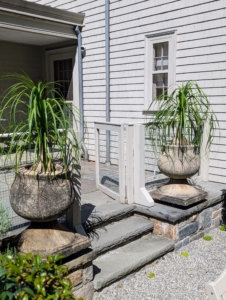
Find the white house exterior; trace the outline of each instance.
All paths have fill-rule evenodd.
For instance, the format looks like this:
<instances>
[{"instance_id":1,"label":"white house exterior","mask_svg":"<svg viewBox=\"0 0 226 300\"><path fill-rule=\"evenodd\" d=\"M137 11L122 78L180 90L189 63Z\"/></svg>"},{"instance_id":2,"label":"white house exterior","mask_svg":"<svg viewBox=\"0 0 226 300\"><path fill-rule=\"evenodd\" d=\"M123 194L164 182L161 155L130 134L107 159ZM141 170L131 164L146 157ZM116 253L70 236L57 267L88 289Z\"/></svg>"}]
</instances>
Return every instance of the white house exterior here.
<instances>
[{"instance_id":1,"label":"white house exterior","mask_svg":"<svg viewBox=\"0 0 226 300\"><path fill-rule=\"evenodd\" d=\"M225 158L226 146L226 25L226 0L155 0L110 0L110 122L121 123L131 121L137 122L145 120L145 113L153 96L158 91L153 84L153 79L158 85L160 76L163 80L161 84L166 85L194 80L200 85L208 96L218 117L220 128L216 130L210 154L209 171L209 180L219 182L226 183L226 162ZM95 160L94 121L106 121L106 80L105 41L105 0L28 0L36 3L61 10L63 15L67 12L85 14L85 22L82 31L83 44L86 48L86 56L83 60L83 80L84 114L88 129L88 139L86 143L89 153L90 160ZM51 75L51 69L42 63L44 57L50 60L62 55L59 45L62 45L63 40L48 41L51 47L28 42L28 35L23 41L15 40L15 47L23 47L29 49L29 59L36 77ZM2 34L2 27L0 30L1 48L12 50L7 40L7 35ZM67 51L75 51L72 46L72 36L67 35L65 41L71 47ZM74 82L74 99L77 92L77 75L76 71L73 78ZM153 72L151 67L155 59L160 68ZM33 61L38 51L40 60ZM8 64L15 64L15 61L4 60ZM63 59L71 56L65 52ZM154 58L154 52L158 54ZM81 29L83 24L81 20Z\"/></svg>"}]
</instances>

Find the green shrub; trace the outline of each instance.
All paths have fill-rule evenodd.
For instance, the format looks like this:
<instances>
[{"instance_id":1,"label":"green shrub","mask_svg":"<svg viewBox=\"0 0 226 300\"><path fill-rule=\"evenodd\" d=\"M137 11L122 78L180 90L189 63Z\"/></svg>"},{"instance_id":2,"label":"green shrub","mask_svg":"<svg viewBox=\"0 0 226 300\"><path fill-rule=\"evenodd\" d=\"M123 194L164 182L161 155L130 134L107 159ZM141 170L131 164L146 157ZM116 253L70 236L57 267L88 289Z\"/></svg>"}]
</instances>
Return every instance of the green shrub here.
<instances>
[{"instance_id":1,"label":"green shrub","mask_svg":"<svg viewBox=\"0 0 226 300\"><path fill-rule=\"evenodd\" d=\"M8 230L10 228L11 224L10 218L9 211L8 207L2 203L0 203L0 237L5 234Z\"/></svg>"},{"instance_id":2,"label":"green shrub","mask_svg":"<svg viewBox=\"0 0 226 300\"><path fill-rule=\"evenodd\" d=\"M221 225L220 227L219 225L219 229L222 231L226 231L226 226L225 225Z\"/></svg>"},{"instance_id":3,"label":"green shrub","mask_svg":"<svg viewBox=\"0 0 226 300\"><path fill-rule=\"evenodd\" d=\"M8 243L6 250L4 252L0 252L0 266L2 266L4 260L5 261L7 258L7 256L15 257L17 255L17 251L15 247L14 248L10 248L9 244Z\"/></svg>"},{"instance_id":4,"label":"green shrub","mask_svg":"<svg viewBox=\"0 0 226 300\"><path fill-rule=\"evenodd\" d=\"M148 278L150 278L151 279L155 277L155 273L154 272L150 272L152 273L149 273Z\"/></svg>"},{"instance_id":5,"label":"green shrub","mask_svg":"<svg viewBox=\"0 0 226 300\"><path fill-rule=\"evenodd\" d=\"M202 238L206 241L211 241L212 239L212 237L208 235L207 235Z\"/></svg>"},{"instance_id":6,"label":"green shrub","mask_svg":"<svg viewBox=\"0 0 226 300\"><path fill-rule=\"evenodd\" d=\"M20 300L43 300L56 299L69 300L74 299L72 292L72 282L66 277L68 274L68 270L66 265L57 265L63 257L59 254L54 257L48 256L46 260L42 260L41 255L32 255L29 253L25 255L18 254L14 256L12 255L0 254L0 259L2 263L0 267L0 300L7 300L15 299Z\"/></svg>"},{"instance_id":7,"label":"green shrub","mask_svg":"<svg viewBox=\"0 0 226 300\"><path fill-rule=\"evenodd\" d=\"M189 255L189 253L184 251L185 252L181 252L181 255L185 257L188 257Z\"/></svg>"}]
</instances>

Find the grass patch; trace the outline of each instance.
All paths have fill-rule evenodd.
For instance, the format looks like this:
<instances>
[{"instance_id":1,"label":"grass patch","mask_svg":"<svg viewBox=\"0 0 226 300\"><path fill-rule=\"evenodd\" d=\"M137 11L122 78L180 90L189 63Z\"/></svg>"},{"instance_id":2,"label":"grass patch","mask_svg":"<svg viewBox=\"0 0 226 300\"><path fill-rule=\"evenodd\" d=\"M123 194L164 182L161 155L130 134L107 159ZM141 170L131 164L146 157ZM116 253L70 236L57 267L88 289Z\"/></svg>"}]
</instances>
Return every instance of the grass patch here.
<instances>
[{"instance_id":1,"label":"grass patch","mask_svg":"<svg viewBox=\"0 0 226 300\"><path fill-rule=\"evenodd\" d=\"M226 226L225 225L221 225L220 227L219 225L219 229L222 231L226 231Z\"/></svg>"},{"instance_id":2,"label":"grass patch","mask_svg":"<svg viewBox=\"0 0 226 300\"><path fill-rule=\"evenodd\" d=\"M212 240L212 236L207 235L202 238L206 241L211 241Z\"/></svg>"},{"instance_id":3,"label":"grass patch","mask_svg":"<svg viewBox=\"0 0 226 300\"><path fill-rule=\"evenodd\" d=\"M152 279L153 278L155 277L155 273L151 272L150 274L149 272L148 278Z\"/></svg>"},{"instance_id":4,"label":"grass patch","mask_svg":"<svg viewBox=\"0 0 226 300\"><path fill-rule=\"evenodd\" d=\"M181 252L181 255L185 257L188 257L189 255L189 253L184 251L185 252Z\"/></svg>"}]
</instances>

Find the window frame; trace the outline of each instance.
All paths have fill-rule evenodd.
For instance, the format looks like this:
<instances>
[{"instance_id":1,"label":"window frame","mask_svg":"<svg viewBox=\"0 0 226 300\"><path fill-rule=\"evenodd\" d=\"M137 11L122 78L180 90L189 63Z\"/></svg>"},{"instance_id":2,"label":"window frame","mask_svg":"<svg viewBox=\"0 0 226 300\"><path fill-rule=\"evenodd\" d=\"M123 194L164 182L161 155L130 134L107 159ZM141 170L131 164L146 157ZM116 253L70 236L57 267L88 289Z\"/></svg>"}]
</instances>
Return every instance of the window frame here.
<instances>
[{"instance_id":1,"label":"window frame","mask_svg":"<svg viewBox=\"0 0 226 300\"><path fill-rule=\"evenodd\" d=\"M51 50L46 50L45 52L46 56L45 61L46 59L46 76L48 81L53 82L54 80L54 69L53 65L55 60L72 59L73 70L72 74L73 86L73 99L67 100L67 102L71 102L76 106L79 108L79 96L78 75L78 67L77 63L78 63L76 58L77 46L72 46L68 47Z\"/></svg>"},{"instance_id":2,"label":"window frame","mask_svg":"<svg viewBox=\"0 0 226 300\"><path fill-rule=\"evenodd\" d=\"M153 34L149 34L145 35L145 86L144 109L147 110L152 100L153 90L153 74L168 73L168 89L169 91L174 83L175 85L176 73L176 43L177 31L175 30L165 32L160 32ZM153 63L154 59L153 54L153 44L163 43L168 41L168 71L164 70L156 71L153 70Z\"/></svg>"}]
</instances>

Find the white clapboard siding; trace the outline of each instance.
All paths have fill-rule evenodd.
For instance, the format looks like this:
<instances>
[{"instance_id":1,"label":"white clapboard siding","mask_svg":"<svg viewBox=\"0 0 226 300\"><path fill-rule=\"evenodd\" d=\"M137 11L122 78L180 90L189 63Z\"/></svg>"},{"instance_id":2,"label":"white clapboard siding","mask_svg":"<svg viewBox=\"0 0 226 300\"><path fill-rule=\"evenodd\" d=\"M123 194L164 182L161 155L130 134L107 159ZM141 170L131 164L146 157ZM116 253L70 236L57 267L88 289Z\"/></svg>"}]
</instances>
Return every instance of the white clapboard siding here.
<instances>
[{"instance_id":1,"label":"white clapboard siding","mask_svg":"<svg viewBox=\"0 0 226 300\"><path fill-rule=\"evenodd\" d=\"M225 85L226 79L226 23L225 19L226 9L225 0L216 1L212 0L160 0L156 1L138 0L110 0L110 82L111 104L111 121L121 123L132 122L143 122L146 118L142 113L144 106L144 86L145 34L151 34L161 31L177 29L176 71L176 82L181 83L190 80L197 81L209 98L219 120L219 128L216 129L211 148L210 159L209 180L226 183L226 165L224 155L226 151L226 89ZM85 13L85 26L83 30L83 43L86 47L87 55L83 60L84 98L84 107L88 133L87 146L89 150L90 159L95 159L95 142L93 125L95 121L105 121L106 96L105 71L105 0L40 0L35 2L71 11ZM152 166L153 158L153 152L149 150L145 161ZM105 142L104 137L101 144L103 159L104 161ZM115 154L115 143L111 153Z\"/></svg>"}]
</instances>

